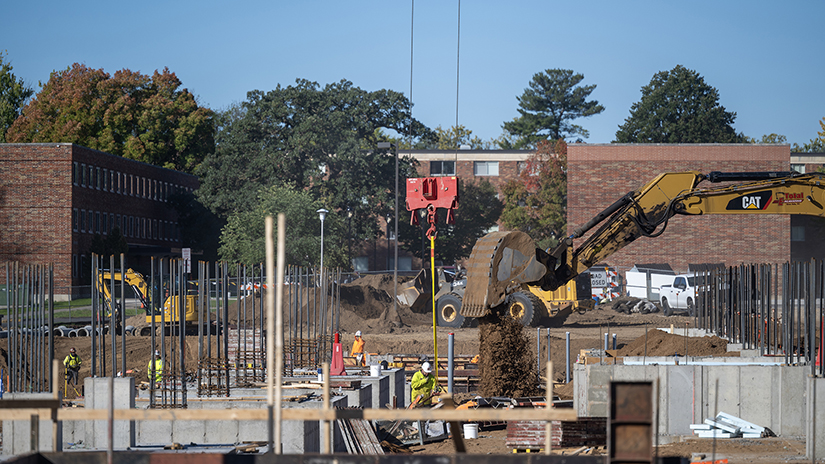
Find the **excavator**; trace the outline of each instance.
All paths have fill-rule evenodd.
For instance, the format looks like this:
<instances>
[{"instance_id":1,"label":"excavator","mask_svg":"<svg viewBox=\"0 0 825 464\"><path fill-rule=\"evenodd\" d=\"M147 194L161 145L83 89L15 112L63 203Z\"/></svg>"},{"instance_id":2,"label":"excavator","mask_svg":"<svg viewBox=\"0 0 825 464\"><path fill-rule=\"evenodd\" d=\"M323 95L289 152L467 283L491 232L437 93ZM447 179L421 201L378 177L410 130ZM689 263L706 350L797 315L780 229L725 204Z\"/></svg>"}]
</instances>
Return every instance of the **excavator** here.
<instances>
[{"instance_id":1,"label":"excavator","mask_svg":"<svg viewBox=\"0 0 825 464\"><path fill-rule=\"evenodd\" d=\"M121 311L117 304L113 303L111 283L118 285L121 281L130 286L146 311L146 322L151 323L153 318L156 325L170 326L176 324L179 320L178 302L179 298L173 297L167 297L163 302L162 308L153 307L151 295L148 285L141 274L129 268L123 274L119 271L99 270L95 283L98 291L103 295L108 314L117 314ZM184 321L188 333L196 333L199 316L197 309L198 295L185 295L185 308ZM150 335L151 328L145 327L141 330L140 335ZM160 299L155 299L155 304L160 304Z\"/></svg>"},{"instance_id":2,"label":"excavator","mask_svg":"<svg viewBox=\"0 0 825 464\"><path fill-rule=\"evenodd\" d=\"M665 232L669 219L676 215L736 214L797 214L825 216L825 173L800 174L795 172L712 172L706 175L696 171L662 173L639 189L628 193L566 237L552 250L538 249L528 235L520 231L492 232L476 242L466 266L467 280L459 311L466 318L479 318L492 314L503 315L516 304L530 304L516 301L515 296L532 287L551 292L568 285L594 265L641 237L657 237ZM579 239L598 226L596 230L579 245L574 246L574 240ZM701 187L704 181L722 186Z\"/></svg>"}]
</instances>

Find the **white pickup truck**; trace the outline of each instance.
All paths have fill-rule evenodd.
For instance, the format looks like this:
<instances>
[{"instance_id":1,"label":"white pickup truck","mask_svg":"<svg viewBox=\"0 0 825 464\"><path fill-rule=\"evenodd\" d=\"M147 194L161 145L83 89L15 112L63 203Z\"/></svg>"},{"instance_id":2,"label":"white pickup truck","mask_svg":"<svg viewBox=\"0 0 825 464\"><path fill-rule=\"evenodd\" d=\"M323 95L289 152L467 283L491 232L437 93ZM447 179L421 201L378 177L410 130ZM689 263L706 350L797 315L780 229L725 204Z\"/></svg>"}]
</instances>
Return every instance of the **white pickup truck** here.
<instances>
[{"instance_id":1,"label":"white pickup truck","mask_svg":"<svg viewBox=\"0 0 825 464\"><path fill-rule=\"evenodd\" d=\"M690 316L694 316L696 312L696 287L697 283L702 284L696 280L702 278L701 276L697 277L690 275L675 275L672 284L661 286L659 291L660 297L660 301L664 316L670 316L676 310L686 310Z\"/></svg>"}]
</instances>

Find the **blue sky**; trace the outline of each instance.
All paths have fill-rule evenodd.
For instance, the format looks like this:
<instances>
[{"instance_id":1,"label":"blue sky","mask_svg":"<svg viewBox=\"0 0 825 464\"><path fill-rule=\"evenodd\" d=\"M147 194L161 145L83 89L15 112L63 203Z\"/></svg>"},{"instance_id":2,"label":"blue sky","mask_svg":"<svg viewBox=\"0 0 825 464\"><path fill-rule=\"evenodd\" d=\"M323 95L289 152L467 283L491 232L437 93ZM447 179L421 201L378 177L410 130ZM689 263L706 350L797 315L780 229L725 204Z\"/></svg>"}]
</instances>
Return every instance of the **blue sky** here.
<instances>
[{"instance_id":1,"label":"blue sky","mask_svg":"<svg viewBox=\"0 0 825 464\"><path fill-rule=\"evenodd\" d=\"M752 137L775 132L800 145L815 137L825 113L825 34L820 30L825 13L824 1L577 1L573 2L464 0L461 4L459 82L456 86L458 2L427 0L412 0L358 1L156 1L130 2L45 0L7 3L0 33L0 50L6 50L15 74L36 89L52 72L78 62L113 73L124 68L148 74L168 66L205 106L218 110L245 99L247 91L292 85L298 77L324 84L346 79L364 90L391 89L409 95L411 22L414 17L412 80L413 116L431 128L455 125L458 90L458 121L484 140L500 136L502 123L517 116L517 100L535 73L552 68L571 69L585 76L584 84L598 85L591 95L607 109L601 114L576 121L590 131L589 143L609 143L654 74L680 64L701 74L707 83L719 90L721 105L737 114L734 129Z\"/></svg>"}]
</instances>

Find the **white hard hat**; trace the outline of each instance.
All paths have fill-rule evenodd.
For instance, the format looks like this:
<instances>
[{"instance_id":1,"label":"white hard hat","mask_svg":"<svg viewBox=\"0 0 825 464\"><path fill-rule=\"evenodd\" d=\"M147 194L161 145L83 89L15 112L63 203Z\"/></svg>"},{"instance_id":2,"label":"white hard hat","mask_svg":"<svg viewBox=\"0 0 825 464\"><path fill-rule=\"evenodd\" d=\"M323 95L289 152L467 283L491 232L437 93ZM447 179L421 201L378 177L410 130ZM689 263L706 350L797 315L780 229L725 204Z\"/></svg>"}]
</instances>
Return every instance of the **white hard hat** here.
<instances>
[{"instance_id":1,"label":"white hard hat","mask_svg":"<svg viewBox=\"0 0 825 464\"><path fill-rule=\"evenodd\" d=\"M156 356L160 356L160 352L157 350L155 350L154 355Z\"/></svg>"},{"instance_id":2,"label":"white hard hat","mask_svg":"<svg viewBox=\"0 0 825 464\"><path fill-rule=\"evenodd\" d=\"M429 362L425 362L422 366L422 371L427 374L431 373L432 371L431 365Z\"/></svg>"},{"instance_id":3,"label":"white hard hat","mask_svg":"<svg viewBox=\"0 0 825 464\"><path fill-rule=\"evenodd\" d=\"M355 332L355 336L360 337L362 334L360 330L359 330Z\"/></svg>"}]
</instances>

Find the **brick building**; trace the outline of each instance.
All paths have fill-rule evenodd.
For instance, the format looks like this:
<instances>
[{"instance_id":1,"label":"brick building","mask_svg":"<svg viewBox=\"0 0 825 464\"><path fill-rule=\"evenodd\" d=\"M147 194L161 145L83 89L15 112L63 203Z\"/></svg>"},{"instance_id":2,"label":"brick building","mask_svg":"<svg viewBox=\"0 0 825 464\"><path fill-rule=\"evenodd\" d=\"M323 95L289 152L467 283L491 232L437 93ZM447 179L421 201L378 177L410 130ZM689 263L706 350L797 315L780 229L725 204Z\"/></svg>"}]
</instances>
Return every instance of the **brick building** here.
<instances>
[{"instance_id":1,"label":"brick building","mask_svg":"<svg viewBox=\"0 0 825 464\"><path fill-rule=\"evenodd\" d=\"M570 144L568 151L568 228L569 232L584 223L625 194L640 187L660 173L696 170L706 174L712 171L788 171L790 167L789 145L758 144ZM743 263L780 263L791 259L791 217L784 215L708 215L704 216L676 216L670 220L666 232L658 238L640 238L606 260L609 264L627 269L638 263L668 263L676 271L688 271L688 264L723 262L728 265Z\"/></svg>"},{"instance_id":2,"label":"brick building","mask_svg":"<svg viewBox=\"0 0 825 464\"><path fill-rule=\"evenodd\" d=\"M47 144L0 144L0 174L3 180L0 195L0 262L15 261L26 263L54 263L56 299L64 299L73 293L72 287L89 286L90 246L95 233L106 237L114 227L119 227L129 246L127 262L130 267L146 266L150 256L179 256L181 244L176 212L165 203L173 192L194 191L199 185L197 177L67 143Z\"/></svg>"}]
</instances>

